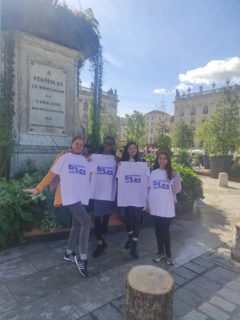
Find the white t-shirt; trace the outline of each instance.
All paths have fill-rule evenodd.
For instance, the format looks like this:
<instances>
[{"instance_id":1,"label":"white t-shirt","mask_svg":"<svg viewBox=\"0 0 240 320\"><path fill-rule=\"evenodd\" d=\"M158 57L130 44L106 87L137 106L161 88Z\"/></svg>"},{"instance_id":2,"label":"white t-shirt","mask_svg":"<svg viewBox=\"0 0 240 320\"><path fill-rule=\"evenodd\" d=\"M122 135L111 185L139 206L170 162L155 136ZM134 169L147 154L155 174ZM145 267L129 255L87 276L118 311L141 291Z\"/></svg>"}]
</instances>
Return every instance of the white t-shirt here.
<instances>
[{"instance_id":1,"label":"white t-shirt","mask_svg":"<svg viewBox=\"0 0 240 320\"><path fill-rule=\"evenodd\" d=\"M91 178L90 189L90 198L93 199L99 200L114 201L116 196L116 161L113 155L94 154L91 156L92 160L90 163Z\"/></svg>"},{"instance_id":2,"label":"white t-shirt","mask_svg":"<svg viewBox=\"0 0 240 320\"><path fill-rule=\"evenodd\" d=\"M152 215L164 217L175 217L175 210L174 199L172 189L172 180L168 180L166 170L157 169L152 171L150 176L149 183L148 205L149 205L150 212Z\"/></svg>"},{"instance_id":3,"label":"white t-shirt","mask_svg":"<svg viewBox=\"0 0 240 320\"><path fill-rule=\"evenodd\" d=\"M85 205L88 205L89 199L89 166L88 162L85 157L81 155L77 155L69 152L60 157L56 162L51 169L54 173L60 176L60 185L62 200L62 205L68 205L80 202Z\"/></svg>"},{"instance_id":4,"label":"white t-shirt","mask_svg":"<svg viewBox=\"0 0 240 320\"><path fill-rule=\"evenodd\" d=\"M118 182L118 189L117 198L118 206L123 207L131 206L138 207L145 207L147 198L148 176L149 178L150 171L146 162L136 162L124 161L120 163L117 174Z\"/></svg>"}]
</instances>

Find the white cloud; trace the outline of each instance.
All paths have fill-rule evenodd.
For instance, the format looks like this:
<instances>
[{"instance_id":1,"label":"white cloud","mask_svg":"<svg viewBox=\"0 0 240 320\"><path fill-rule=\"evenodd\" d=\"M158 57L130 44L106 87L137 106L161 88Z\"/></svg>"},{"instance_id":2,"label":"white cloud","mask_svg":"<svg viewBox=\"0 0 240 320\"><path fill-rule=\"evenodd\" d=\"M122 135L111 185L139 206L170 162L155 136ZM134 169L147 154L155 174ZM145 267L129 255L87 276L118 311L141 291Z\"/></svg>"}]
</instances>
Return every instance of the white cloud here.
<instances>
[{"instance_id":1,"label":"white cloud","mask_svg":"<svg viewBox=\"0 0 240 320\"><path fill-rule=\"evenodd\" d=\"M107 52L103 52L103 58L105 62L109 63L109 64L118 68L122 67L122 66L121 62L116 59L111 53Z\"/></svg>"},{"instance_id":2,"label":"white cloud","mask_svg":"<svg viewBox=\"0 0 240 320\"><path fill-rule=\"evenodd\" d=\"M167 94L167 90L164 88L157 88L153 90L153 93L163 95L163 94Z\"/></svg>"},{"instance_id":3,"label":"white cloud","mask_svg":"<svg viewBox=\"0 0 240 320\"><path fill-rule=\"evenodd\" d=\"M187 71L185 74L180 74L179 77L180 81L189 83L198 84L211 84L212 82L219 83L225 83L227 79L233 82L240 82L240 57L232 57L224 60L214 60L210 61L203 67L201 67Z\"/></svg>"},{"instance_id":4,"label":"white cloud","mask_svg":"<svg viewBox=\"0 0 240 320\"><path fill-rule=\"evenodd\" d=\"M181 83L177 85L175 89L179 90L180 91L184 91L188 90L188 88L192 89L193 87L190 85L183 83Z\"/></svg>"}]
</instances>

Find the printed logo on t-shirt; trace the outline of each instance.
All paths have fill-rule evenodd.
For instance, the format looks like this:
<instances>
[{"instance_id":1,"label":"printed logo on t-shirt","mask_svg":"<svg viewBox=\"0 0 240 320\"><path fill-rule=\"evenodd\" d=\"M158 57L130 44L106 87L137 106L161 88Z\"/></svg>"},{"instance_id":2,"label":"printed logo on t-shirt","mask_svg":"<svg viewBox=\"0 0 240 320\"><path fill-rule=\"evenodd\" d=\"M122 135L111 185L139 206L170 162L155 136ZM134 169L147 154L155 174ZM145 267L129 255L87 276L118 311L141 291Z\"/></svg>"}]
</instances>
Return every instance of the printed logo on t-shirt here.
<instances>
[{"instance_id":1,"label":"printed logo on t-shirt","mask_svg":"<svg viewBox=\"0 0 240 320\"><path fill-rule=\"evenodd\" d=\"M141 175L125 175L125 182L128 183L141 183Z\"/></svg>"},{"instance_id":2,"label":"printed logo on t-shirt","mask_svg":"<svg viewBox=\"0 0 240 320\"><path fill-rule=\"evenodd\" d=\"M113 173L114 169L111 167L97 166L97 174L104 175L113 175Z\"/></svg>"},{"instance_id":3,"label":"printed logo on t-shirt","mask_svg":"<svg viewBox=\"0 0 240 320\"><path fill-rule=\"evenodd\" d=\"M74 164L69 164L68 166L70 175L71 174L75 174L86 175L86 167L81 165Z\"/></svg>"},{"instance_id":4,"label":"printed logo on t-shirt","mask_svg":"<svg viewBox=\"0 0 240 320\"><path fill-rule=\"evenodd\" d=\"M170 189L170 185L168 181L164 180L153 180L153 189L164 189L168 190Z\"/></svg>"}]
</instances>

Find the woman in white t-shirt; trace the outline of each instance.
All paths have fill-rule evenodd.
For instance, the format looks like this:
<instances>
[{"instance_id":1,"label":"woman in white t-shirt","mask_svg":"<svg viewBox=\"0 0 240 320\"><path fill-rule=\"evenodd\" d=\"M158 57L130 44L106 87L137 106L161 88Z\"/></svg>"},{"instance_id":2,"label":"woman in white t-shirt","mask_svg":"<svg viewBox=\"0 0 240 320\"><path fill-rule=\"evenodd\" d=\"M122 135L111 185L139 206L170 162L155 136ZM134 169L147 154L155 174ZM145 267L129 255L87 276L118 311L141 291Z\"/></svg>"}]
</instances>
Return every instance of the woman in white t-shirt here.
<instances>
[{"instance_id":1,"label":"woman in white t-shirt","mask_svg":"<svg viewBox=\"0 0 240 320\"><path fill-rule=\"evenodd\" d=\"M143 207L132 206L128 206L124 208L125 219L127 232L128 232L128 239L126 243L125 244L125 249L130 249L130 251L132 258L136 259L140 258L137 250L137 246L140 228L141 219L142 215ZM121 160L122 161L138 162L143 161L140 156L137 144L135 142L129 141L124 148Z\"/></svg>"},{"instance_id":2,"label":"woman in white t-shirt","mask_svg":"<svg viewBox=\"0 0 240 320\"><path fill-rule=\"evenodd\" d=\"M94 189L97 190L100 194L96 195L96 192L93 196L93 207L94 221L95 233L97 241L97 245L92 255L95 258L100 256L107 247L107 242L106 244L105 238L108 228L110 214L112 214L116 206L115 198L116 196L116 164L115 139L111 136L107 136L104 140L102 145L99 151L99 155L106 156L105 162L111 164L105 171L103 166L97 166L97 170L93 170L91 178L92 179L91 184L94 183ZM91 157L94 163L94 153ZM98 175L102 180L96 178ZM111 199L108 198L111 192ZM104 164L104 161L101 162Z\"/></svg>"},{"instance_id":3,"label":"woman in white t-shirt","mask_svg":"<svg viewBox=\"0 0 240 320\"><path fill-rule=\"evenodd\" d=\"M34 195L40 192L45 188L59 175L60 181L61 204L67 208L72 214L72 226L69 238L67 249L64 256L64 260L76 263L80 273L83 277L87 277L87 257L89 234L91 226L91 220L84 206L84 205L88 205L89 199L89 168L88 161L82 154L84 146L84 141L81 136L77 136L72 139L71 150L60 157L60 158L55 161L48 173L36 187L32 189L25 189L24 192L29 192ZM79 244L79 249L78 247L79 254L75 254L75 248L77 241Z\"/></svg>"},{"instance_id":4,"label":"woman in white t-shirt","mask_svg":"<svg viewBox=\"0 0 240 320\"><path fill-rule=\"evenodd\" d=\"M153 217L155 231L158 249L158 253L153 259L154 262L158 262L166 258L167 264L171 265L175 264L171 254L170 227L171 220L175 215L175 208L176 194L181 191L181 180L180 176L177 172L173 172L171 162L171 158L170 154L166 151L160 151L157 156L154 165L154 169L151 173L149 181L149 185L148 204L150 213Z\"/></svg>"}]
</instances>

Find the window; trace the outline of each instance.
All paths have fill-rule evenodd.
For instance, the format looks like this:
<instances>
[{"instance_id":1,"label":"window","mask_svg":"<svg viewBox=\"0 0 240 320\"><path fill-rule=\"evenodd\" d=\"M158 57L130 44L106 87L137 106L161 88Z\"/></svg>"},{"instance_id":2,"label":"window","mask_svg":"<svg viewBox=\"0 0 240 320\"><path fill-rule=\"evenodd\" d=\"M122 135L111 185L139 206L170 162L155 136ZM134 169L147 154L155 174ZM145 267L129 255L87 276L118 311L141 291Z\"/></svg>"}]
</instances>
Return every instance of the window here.
<instances>
[{"instance_id":1,"label":"window","mask_svg":"<svg viewBox=\"0 0 240 320\"><path fill-rule=\"evenodd\" d=\"M151 129L151 134L153 134L153 129Z\"/></svg>"},{"instance_id":2,"label":"window","mask_svg":"<svg viewBox=\"0 0 240 320\"><path fill-rule=\"evenodd\" d=\"M185 110L181 109L179 114L180 116L184 116L184 111Z\"/></svg>"},{"instance_id":3,"label":"window","mask_svg":"<svg viewBox=\"0 0 240 320\"><path fill-rule=\"evenodd\" d=\"M88 110L88 102L86 100L84 103L84 111L87 112Z\"/></svg>"},{"instance_id":4,"label":"window","mask_svg":"<svg viewBox=\"0 0 240 320\"><path fill-rule=\"evenodd\" d=\"M203 108L203 112L201 113L205 114L208 114L208 106L206 104Z\"/></svg>"},{"instance_id":5,"label":"window","mask_svg":"<svg viewBox=\"0 0 240 320\"><path fill-rule=\"evenodd\" d=\"M197 108L193 107L191 109L191 115L196 115L196 109Z\"/></svg>"}]
</instances>

